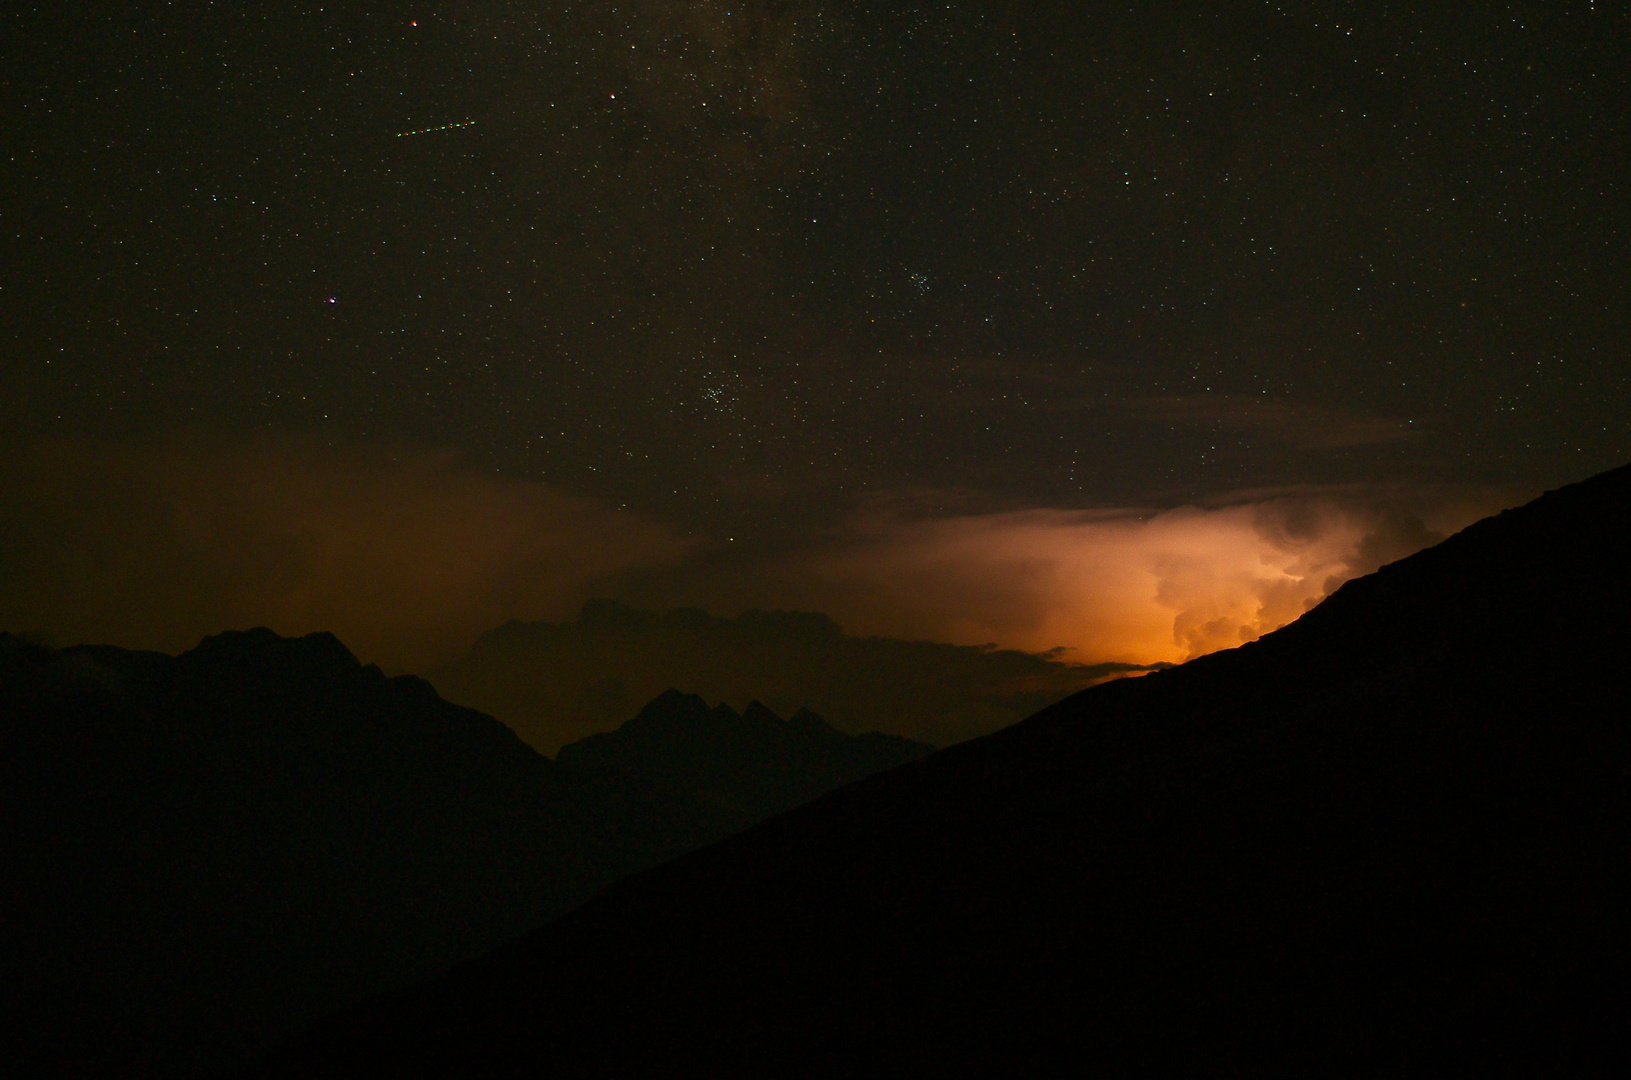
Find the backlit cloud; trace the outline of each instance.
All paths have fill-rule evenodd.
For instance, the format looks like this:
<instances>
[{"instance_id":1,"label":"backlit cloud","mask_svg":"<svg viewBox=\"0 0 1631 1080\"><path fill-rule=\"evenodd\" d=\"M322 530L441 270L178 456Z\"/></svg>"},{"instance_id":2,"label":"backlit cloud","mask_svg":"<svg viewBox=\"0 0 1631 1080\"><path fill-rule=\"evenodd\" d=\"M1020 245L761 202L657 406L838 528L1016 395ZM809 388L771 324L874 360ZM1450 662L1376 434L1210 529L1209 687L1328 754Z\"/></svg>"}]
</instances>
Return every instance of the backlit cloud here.
<instances>
[{"instance_id":1,"label":"backlit cloud","mask_svg":"<svg viewBox=\"0 0 1631 1080\"><path fill-rule=\"evenodd\" d=\"M860 520L844 540L822 551L790 557L759 587L781 603L826 611L853 631L1040 650L1063 646L1076 660L1178 661L1252 640L1296 618L1344 581L1420 548L1497 507L1492 496L1423 505L1423 499L1347 495L1282 495L1211 508L1185 507L1152 513L1046 509L913 520L882 512Z\"/></svg>"}]
</instances>

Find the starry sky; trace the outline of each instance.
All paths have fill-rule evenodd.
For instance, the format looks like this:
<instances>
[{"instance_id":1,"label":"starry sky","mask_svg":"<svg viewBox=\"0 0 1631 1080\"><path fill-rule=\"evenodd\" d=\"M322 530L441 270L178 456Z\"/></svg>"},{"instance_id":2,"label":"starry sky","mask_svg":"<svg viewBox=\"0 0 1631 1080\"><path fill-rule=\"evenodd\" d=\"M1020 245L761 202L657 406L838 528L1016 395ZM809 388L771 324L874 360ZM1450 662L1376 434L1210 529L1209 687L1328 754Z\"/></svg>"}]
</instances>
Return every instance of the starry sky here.
<instances>
[{"instance_id":1,"label":"starry sky","mask_svg":"<svg viewBox=\"0 0 1631 1080\"><path fill-rule=\"evenodd\" d=\"M816 606L876 630L1044 647L1069 629L1034 612L972 618L955 597L1021 578L1034 594L1061 572L1047 554L1112 511L1155 523L1254 506L1241 528L1279 552L1317 517L1348 545L1302 575L1322 589L1332 560L1356 572L1497 506L1631 457L1628 144L1631 20L1623 4L915 3L796 0L381 3L171 3L14 5L0 20L0 100L7 118L0 184L0 446L31 478L0 484L13 523L0 539L0 575L15 587L54 551L77 551L52 580L152 559L142 544L219 546L224 518L283 542L339 519L349 491L414 493L331 531L355 548L392 547L393 574L481 554L482 619L541 617L597 591L734 612L754 604ZM390 521L430 513L502 521L503 543L439 531L415 548ZM280 493L284 510L218 508L249 476ZM158 634L209 632L209 618L256 619L252 597ZM517 566L590 565L516 594ZM545 555L512 540L571 519ZM951 566L920 580L933 605L897 586L918 568ZM202 489L223 493L209 512L172 505ZM148 640L92 618L66 630ZM1098 657L1167 660L1145 648L1103 646ZM51 623L46 598L8 620ZM162 527L138 507L170 498Z\"/></svg>"}]
</instances>

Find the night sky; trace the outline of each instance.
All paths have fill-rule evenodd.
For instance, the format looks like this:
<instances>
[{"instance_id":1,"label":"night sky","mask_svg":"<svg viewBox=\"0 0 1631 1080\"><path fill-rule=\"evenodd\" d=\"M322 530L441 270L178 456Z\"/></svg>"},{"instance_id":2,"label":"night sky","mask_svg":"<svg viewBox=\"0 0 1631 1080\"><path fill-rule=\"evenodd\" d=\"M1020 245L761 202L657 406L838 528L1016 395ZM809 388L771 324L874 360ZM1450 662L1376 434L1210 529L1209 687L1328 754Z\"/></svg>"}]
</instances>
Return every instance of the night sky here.
<instances>
[{"instance_id":1,"label":"night sky","mask_svg":"<svg viewBox=\"0 0 1631 1080\"><path fill-rule=\"evenodd\" d=\"M593 592L733 612L754 604L820 607L863 629L1046 648L1070 623L984 595L1016 580L1039 596L1063 573L1059 546L1106 522L1238 521L1273 552L1350 522L1325 561L1355 573L1483 512L1631 457L1628 147L1631 23L1624 5L815 3L804 2L475 3L49 4L1 16L0 448L23 466L1 488L0 582L21 596L0 621L161 644L221 628L210 619L341 622L393 588L311 587L358 549L382 549L392 579L473 580L484 598L447 641L510 617L559 617ZM129 611L165 608L135 580L185 580L197 599L149 625ZM1205 644L1178 625L1173 656L1100 642L1095 658L1181 658ZM1295 606L1327 587L1325 570L1303 566ZM548 587L515 583L547 562ZM931 563L921 588L889 590ZM552 535L544 555L514 537ZM247 581L286 583L271 601Z\"/></svg>"}]
</instances>

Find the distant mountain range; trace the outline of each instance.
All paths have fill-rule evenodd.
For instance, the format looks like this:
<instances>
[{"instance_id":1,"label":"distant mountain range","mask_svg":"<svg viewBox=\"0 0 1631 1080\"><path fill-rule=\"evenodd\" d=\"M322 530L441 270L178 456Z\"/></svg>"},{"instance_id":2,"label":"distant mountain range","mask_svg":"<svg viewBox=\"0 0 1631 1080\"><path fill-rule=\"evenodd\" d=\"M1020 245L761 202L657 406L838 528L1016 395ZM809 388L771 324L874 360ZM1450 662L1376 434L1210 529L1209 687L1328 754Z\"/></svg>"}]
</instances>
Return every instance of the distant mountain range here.
<instances>
[{"instance_id":1,"label":"distant mountain range","mask_svg":"<svg viewBox=\"0 0 1631 1080\"><path fill-rule=\"evenodd\" d=\"M559 769L600 790L683 798L733 817L736 828L800 805L835 788L925 756L934 747L878 732L848 736L805 708L785 721L756 700L740 716L723 703L710 709L701 697L670 689L648 704L638 715L614 732L597 734L563 748L557 758Z\"/></svg>"},{"instance_id":2,"label":"distant mountain range","mask_svg":"<svg viewBox=\"0 0 1631 1080\"><path fill-rule=\"evenodd\" d=\"M1147 677L1097 686L1013 727L831 793L730 839L618 884L549 926L423 987L383 998L330 1021L273 1059L273 1077L417 1077L1237 1075L1443 1076L1624 1074L1631 986L1631 466L1549 494L1344 586L1298 621L1256 642Z\"/></svg>"},{"instance_id":3,"label":"distant mountain range","mask_svg":"<svg viewBox=\"0 0 1631 1080\"><path fill-rule=\"evenodd\" d=\"M196 1077L232 1071L327 1011L423 979L545 922L624 874L658 864L844 784L922 756L933 748L889 735L845 736L808 711L785 721L756 703L743 715L676 692L662 695L620 729L565 748L553 763L487 715L444 702L423 679L386 677L326 633L293 639L256 630L220 634L180 657L90 646L53 650L0 634L0 927L0 1074L20 1076Z\"/></svg>"},{"instance_id":4,"label":"distant mountain range","mask_svg":"<svg viewBox=\"0 0 1631 1080\"><path fill-rule=\"evenodd\" d=\"M616 726L644 702L670 686L682 686L713 699L742 703L754 698L786 714L807 706L840 721L848 731L880 730L943 746L998 730L1099 681L1171 666L1116 663L1078 664L1055 656L991 647L851 636L826 615L811 612L753 611L728 619L691 608L655 613L608 600L590 600L570 622L511 622L484 635L467 656L426 675L446 697L497 716L545 754L584 736Z\"/></svg>"}]
</instances>

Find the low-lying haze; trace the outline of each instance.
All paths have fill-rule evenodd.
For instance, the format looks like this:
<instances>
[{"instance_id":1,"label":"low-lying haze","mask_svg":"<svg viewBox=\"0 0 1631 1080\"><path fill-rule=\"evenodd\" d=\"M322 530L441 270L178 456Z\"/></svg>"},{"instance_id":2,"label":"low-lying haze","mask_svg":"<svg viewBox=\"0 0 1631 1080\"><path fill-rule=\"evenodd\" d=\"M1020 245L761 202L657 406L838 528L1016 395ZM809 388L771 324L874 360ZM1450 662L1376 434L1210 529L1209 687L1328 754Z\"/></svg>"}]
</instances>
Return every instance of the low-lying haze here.
<instances>
[{"instance_id":1,"label":"low-lying haze","mask_svg":"<svg viewBox=\"0 0 1631 1080\"><path fill-rule=\"evenodd\" d=\"M836 527L770 547L741 546L731 536L703 536L535 481L495 476L429 448L283 438L250 440L198 433L137 444L58 440L17 455L0 486L0 624L67 642L92 641L175 651L224 628L264 624L286 635L331 629L365 658L393 669L423 671L455 661L486 631L512 620L568 620L593 597L618 598L651 610L692 607L728 616L751 609L821 612L854 634L1049 653L1057 661L1082 664L1175 662L1252 639L1293 619L1345 580L1433 541L1510 499L1493 490L1368 488L1268 492L1164 509L1038 507L995 511L934 510L920 493L860 502ZM704 687L701 676L688 689L736 697L730 682Z\"/></svg>"}]
</instances>

